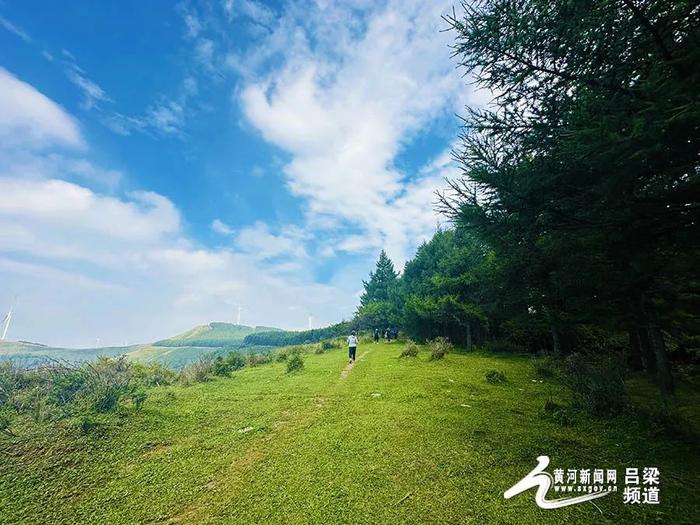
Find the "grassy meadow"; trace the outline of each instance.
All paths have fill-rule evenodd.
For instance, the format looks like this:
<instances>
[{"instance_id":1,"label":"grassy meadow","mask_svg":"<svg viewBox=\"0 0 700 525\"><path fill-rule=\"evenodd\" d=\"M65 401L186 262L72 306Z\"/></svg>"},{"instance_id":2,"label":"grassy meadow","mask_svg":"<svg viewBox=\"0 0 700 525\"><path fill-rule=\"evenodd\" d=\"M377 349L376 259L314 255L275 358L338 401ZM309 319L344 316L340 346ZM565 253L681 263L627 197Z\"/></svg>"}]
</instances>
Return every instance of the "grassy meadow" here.
<instances>
[{"instance_id":1,"label":"grassy meadow","mask_svg":"<svg viewBox=\"0 0 700 525\"><path fill-rule=\"evenodd\" d=\"M344 349L305 355L304 370L289 375L283 362L239 370L231 376L189 386L168 386L152 388L142 410L106 415L103 423L84 435L67 425L18 425L15 437L0 436L0 524L111 523L532 523L691 523L700 511L696 491L700 460L692 437L698 429L697 392L682 383L675 404L692 429L676 434L663 432L637 414L596 421L578 413L563 421L542 409L549 399L566 406L569 393L555 381L536 377L531 358L453 351L440 361L431 361L424 347L416 357L399 358L403 343L361 344L356 365L348 371ZM536 465L535 457L549 454L553 468L656 466L661 470L661 505L623 505L620 493L559 510L539 510L532 490L506 501L502 494ZM658 403L656 390L650 388L634 402L649 408ZM491 384L484 378L489 369L504 373L506 382Z\"/></svg>"}]
</instances>

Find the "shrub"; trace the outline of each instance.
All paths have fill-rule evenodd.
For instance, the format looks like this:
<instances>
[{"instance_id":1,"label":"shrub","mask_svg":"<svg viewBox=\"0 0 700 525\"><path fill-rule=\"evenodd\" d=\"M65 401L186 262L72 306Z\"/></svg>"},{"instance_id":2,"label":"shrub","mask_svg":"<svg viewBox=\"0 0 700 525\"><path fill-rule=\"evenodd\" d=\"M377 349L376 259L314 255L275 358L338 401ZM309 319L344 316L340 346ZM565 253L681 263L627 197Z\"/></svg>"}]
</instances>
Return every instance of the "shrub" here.
<instances>
[{"instance_id":1,"label":"shrub","mask_svg":"<svg viewBox=\"0 0 700 525\"><path fill-rule=\"evenodd\" d=\"M436 360L443 359L448 352L452 350L453 346L451 342L446 338L442 337L438 337L428 343L431 353L430 360Z\"/></svg>"},{"instance_id":2,"label":"shrub","mask_svg":"<svg viewBox=\"0 0 700 525\"><path fill-rule=\"evenodd\" d=\"M146 365L138 363L134 363L132 369L135 382L140 385L147 388L170 385L177 379L177 374L173 371L159 364L152 364Z\"/></svg>"},{"instance_id":3,"label":"shrub","mask_svg":"<svg viewBox=\"0 0 700 525\"><path fill-rule=\"evenodd\" d=\"M143 388L137 388L132 392L130 396L136 410L141 410L146 399L147 395Z\"/></svg>"},{"instance_id":4,"label":"shrub","mask_svg":"<svg viewBox=\"0 0 700 525\"><path fill-rule=\"evenodd\" d=\"M56 404L62 406L74 401L80 392L85 388L88 381L88 375L84 369L68 369L61 371L56 371L52 374L53 378L51 391L51 395Z\"/></svg>"},{"instance_id":5,"label":"shrub","mask_svg":"<svg viewBox=\"0 0 700 525\"><path fill-rule=\"evenodd\" d=\"M289 352L285 350L281 350L276 353L275 357L275 361L278 362L283 362L287 361Z\"/></svg>"},{"instance_id":6,"label":"shrub","mask_svg":"<svg viewBox=\"0 0 700 525\"><path fill-rule=\"evenodd\" d=\"M229 376L233 371L238 370L244 367L246 363L245 357L240 352L230 352L225 356L217 356L214 362L214 374L220 376Z\"/></svg>"},{"instance_id":7,"label":"shrub","mask_svg":"<svg viewBox=\"0 0 700 525\"><path fill-rule=\"evenodd\" d=\"M208 381L214 373L214 358L211 354L207 354L200 357L198 360L191 363L182 368L180 372L179 379L186 385Z\"/></svg>"},{"instance_id":8,"label":"shrub","mask_svg":"<svg viewBox=\"0 0 700 525\"><path fill-rule=\"evenodd\" d=\"M300 353L294 351L287 360L287 373L293 373L301 371L304 367L304 363Z\"/></svg>"},{"instance_id":9,"label":"shrub","mask_svg":"<svg viewBox=\"0 0 700 525\"><path fill-rule=\"evenodd\" d=\"M545 416L552 419L561 426L569 426L573 425L573 420L565 408L549 398L545 403L543 409Z\"/></svg>"},{"instance_id":10,"label":"shrub","mask_svg":"<svg viewBox=\"0 0 700 525\"><path fill-rule=\"evenodd\" d=\"M572 392L573 406L595 417L615 416L621 413L628 403L624 382L624 367L621 361L608 357L599 357L595 359L579 354L573 354L564 361L564 381L570 388Z\"/></svg>"},{"instance_id":11,"label":"shrub","mask_svg":"<svg viewBox=\"0 0 700 525\"><path fill-rule=\"evenodd\" d=\"M418 347L416 343L412 340L408 339L405 344L404 348L399 357L416 357L418 354Z\"/></svg>"},{"instance_id":12,"label":"shrub","mask_svg":"<svg viewBox=\"0 0 700 525\"><path fill-rule=\"evenodd\" d=\"M261 366L262 365L267 364L272 362L272 357L270 353L250 353L247 358L247 365L251 367Z\"/></svg>"},{"instance_id":13,"label":"shrub","mask_svg":"<svg viewBox=\"0 0 700 525\"><path fill-rule=\"evenodd\" d=\"M542 357L533 359L533 366L535 374L537 377L545 379L546 378L554 378L557 374L558 363L554 357L550 356L546 356Z\"/></svg>"},{"instance_id":14,"label":"shrub","mask_svg":"<svg viewBox=\"0 0 700 525\"><path fill-rule=\"evenodd\" d=\"M86 364L84 370L87 377L78 397L82 399L90 409L100 412L109 412L115 410L121 400L132 392L134 386L132 382L132 363L122 356L115 359L100 357L95 362Z\"/></svg>"},{"instance_id":15,"label":"shrub","mask_svg":"<svg viewBox=\"0 0 700 525\"><path fill-rule=\"evenodd\" d=\"M325 340L320 342L320 349L324 351L333 349L338 348L339 348L339 345L337 341L329 340Z\"/></svg>"},{"instance_id":16,"label":"shrub","mask_svg":"<svg viewBox=\"0 0 700 525\"><path fill-rule=\"evenodd\" d=\"M496 370L488 370L485 374L485 378L488 383L493 384L501 384L506 382L506 377L504 373L500 371Z\"/></svg>"}]
</instances>

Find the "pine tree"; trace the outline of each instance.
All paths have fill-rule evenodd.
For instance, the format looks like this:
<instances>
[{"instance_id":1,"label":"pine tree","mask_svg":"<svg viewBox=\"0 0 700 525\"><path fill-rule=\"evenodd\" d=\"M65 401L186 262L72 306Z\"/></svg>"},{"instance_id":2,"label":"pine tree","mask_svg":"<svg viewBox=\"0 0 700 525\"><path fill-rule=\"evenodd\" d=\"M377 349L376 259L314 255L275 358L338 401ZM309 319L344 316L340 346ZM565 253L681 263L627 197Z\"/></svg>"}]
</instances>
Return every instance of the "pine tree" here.
<instances>
[{"instance_id":1,"label":"pine tree","mask_svg":"<svg viewBox=\"0 0 700 525\"><path fill-rule=\"evenodd\" d=\"M370 276L368 281L362 281L365 291L360 300L362 307L374 302L387 302L391 299L391 295L396 284L398 275L392 262L383 249L376 264L376 268L374 272L370 272Z\"/></svg>"}]
</instances>

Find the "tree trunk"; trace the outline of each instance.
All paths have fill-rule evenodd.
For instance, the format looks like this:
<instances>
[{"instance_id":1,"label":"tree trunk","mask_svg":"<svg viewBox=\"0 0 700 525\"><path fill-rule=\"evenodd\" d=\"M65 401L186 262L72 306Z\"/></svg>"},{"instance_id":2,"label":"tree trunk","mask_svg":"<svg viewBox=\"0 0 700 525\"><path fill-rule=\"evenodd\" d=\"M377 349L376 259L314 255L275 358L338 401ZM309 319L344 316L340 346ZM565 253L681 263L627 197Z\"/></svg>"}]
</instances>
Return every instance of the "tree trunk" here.
<instances>
[{"instance_id":1,"label":"tree trunk","mask_svg":"<svg viewBox=\"0 0 700 525\"><path fill-rule=\"evenodd\" d=\"M665 394L672 394L674 390L674 384L663 334L658 324L655 312L643 292L639 294L639 300L637 306L639 314L643 323L642 327L639 331L640 339L639 337L643 359L646 353L647 366L650 372L655 370L657 382L661 390ZM649 349L645 351L645 346Z\"/></svg>"},{"instance_id":2,"label":"tree trunk","mask_svg":"<svg viewBox=\"0 0 700 525\"><path fill-rule=\"evenodd\" d=\"M671 394L674 392L674 384L670 364L665 346L663 334L655 323L650 323L648 329L649 338L654 354L657 373L656 375L659 386L664 393Z\"/></svg>"},{"instance_id":3,"label":"tree trunk","mask_svg":"<svg viewBox=\"0 0 700 525\"><path fill-rule=\"evenodd\" d=\"M630 366L633 370L640 371L644 369L644 365L640 346L639 335L636 327L628 328L630 354L629 355L629 362Z\"/></svg>"},{"instance_id":4,"label":"tree trunk","mask_svg":"<svg viewBox=\"0 0 700 525\"><path fill-rule=\"evenodd\" d=\"M561 355L561 344L559 330L553 323L550 328L552 338L553 350L554 354Z\"/></svg>"},{"instance_id":5,"label":"tree trunk","mask_svg":"<svg viewBox=\"0 0 700 525\"><path fill-rule=\"evenodd\" d=\"M467 320L466 327L466 339L467 349L471 351L472 345L472 329L470 320Z\"/></svg>"}]
</instances>

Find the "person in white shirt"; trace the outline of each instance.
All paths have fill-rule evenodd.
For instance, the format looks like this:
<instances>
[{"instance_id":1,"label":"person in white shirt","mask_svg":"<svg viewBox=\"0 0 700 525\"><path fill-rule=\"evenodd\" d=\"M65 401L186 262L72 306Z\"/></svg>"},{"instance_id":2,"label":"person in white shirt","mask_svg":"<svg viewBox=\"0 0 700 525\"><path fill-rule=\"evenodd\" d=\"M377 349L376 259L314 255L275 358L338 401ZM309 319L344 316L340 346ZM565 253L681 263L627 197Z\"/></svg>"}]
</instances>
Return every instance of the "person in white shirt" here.
<instances>
[{"instance_id":1,"label":"person in white shirt","mask_svg":"<svg viewBox=\"0 0 700 525\"><path fill-rule=\"evenodd\" d=\"M354 362L356 357L356 350L358 342L358 338L356 337L356 333L353 329L350 336L347 339L349 355L350 362Z\"/></svg>"}]
</instances>

